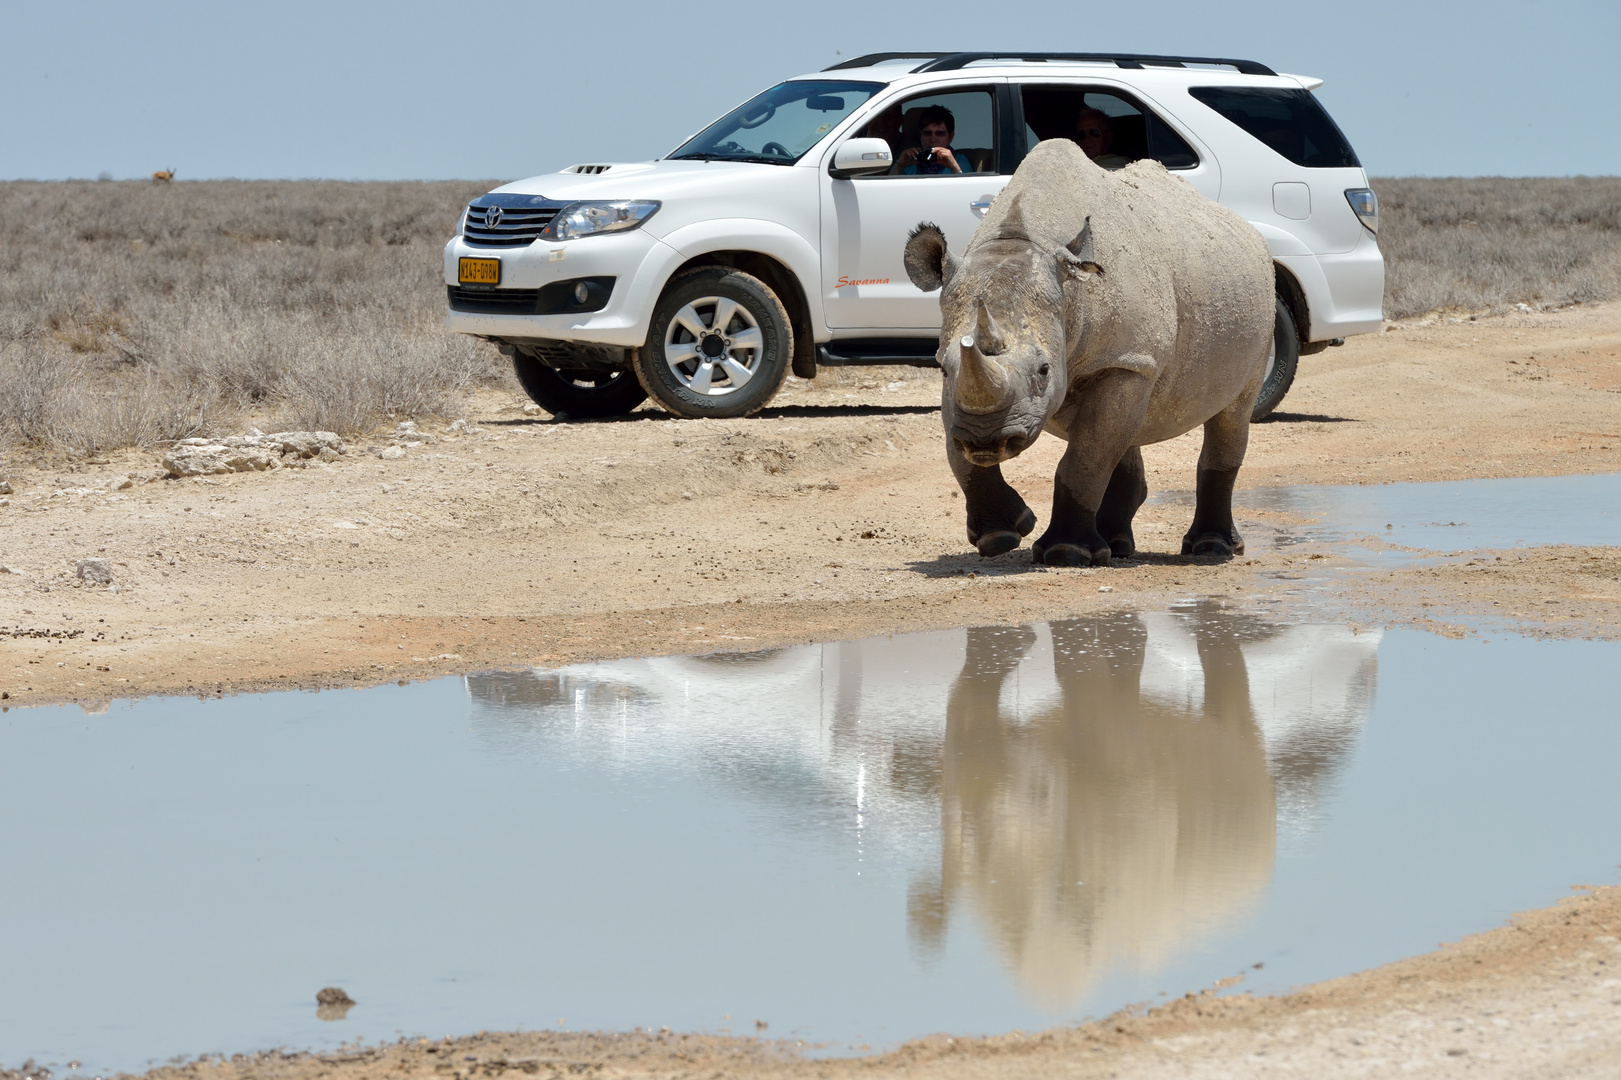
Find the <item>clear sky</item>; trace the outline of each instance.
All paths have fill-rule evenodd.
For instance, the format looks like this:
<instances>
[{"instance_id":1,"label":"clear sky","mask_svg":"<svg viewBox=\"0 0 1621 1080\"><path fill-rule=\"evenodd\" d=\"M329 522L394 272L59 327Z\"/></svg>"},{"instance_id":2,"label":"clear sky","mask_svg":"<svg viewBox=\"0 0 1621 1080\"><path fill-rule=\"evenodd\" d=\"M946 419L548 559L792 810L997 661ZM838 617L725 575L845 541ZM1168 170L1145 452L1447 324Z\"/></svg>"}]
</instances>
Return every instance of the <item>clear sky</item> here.
<instances>
[{"instance_id":1,"label":"clear sky","mask_svg":"<svg viewBox=\"0 0 1621 1080\"><path fill-rule=\"evenodd\" d=\"M583 161L636 160L660 155L734 105L775 82L862 52L908 48L939 50L978 48L1151 52L1236 56L1328 80L1319 93L1373 175L1621 175L1621 0L1359 0L1275 2L1020 0L807 3L667 2L450 4L425 0L241 3L0 0L0 178L139 177L172 165L181 179L317 177L367 179L520 178Z\"/></svg>"}]
</instances>

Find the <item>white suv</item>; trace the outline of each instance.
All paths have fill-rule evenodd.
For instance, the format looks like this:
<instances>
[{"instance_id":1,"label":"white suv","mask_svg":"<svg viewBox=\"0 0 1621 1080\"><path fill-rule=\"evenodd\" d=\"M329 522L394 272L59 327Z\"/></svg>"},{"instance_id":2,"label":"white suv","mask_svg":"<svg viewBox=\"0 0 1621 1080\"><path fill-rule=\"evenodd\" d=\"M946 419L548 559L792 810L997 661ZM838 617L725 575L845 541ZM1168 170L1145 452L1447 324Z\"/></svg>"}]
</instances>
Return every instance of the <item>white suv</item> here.
<instances>
[{"instance_id":1,"label":"white suv","mask_svg":"<svg viewBox=\"0 0 1621 1080\"><path fill-rule=\"evenodd\" d=\"M444 256L451 330L490 339L511 355L524 388L548 411L582 417L627 413L648 396L680 417L749 415L769 402L790 370L808 379L822 366L934 363L939 327L938 295L914 288L901 263L907 235L921 220L934 221L959 251L1031 146L1045 138L1073 138L1106 168L1149 156L1250 220L1271 245L1277 271L1278 319L1273 364L1256 417L1274 409L1292 381L1297 358L1381 325L1384 267L1377 244L1378 206L1351 146L1311 93L1322 80L1277 74L1259 63L1229 59L1096 54L888 53L861 57L771 88L714 123L662 159L628 164L583 164L502 187L472 202Z\"/></svg>"}]
</instances>

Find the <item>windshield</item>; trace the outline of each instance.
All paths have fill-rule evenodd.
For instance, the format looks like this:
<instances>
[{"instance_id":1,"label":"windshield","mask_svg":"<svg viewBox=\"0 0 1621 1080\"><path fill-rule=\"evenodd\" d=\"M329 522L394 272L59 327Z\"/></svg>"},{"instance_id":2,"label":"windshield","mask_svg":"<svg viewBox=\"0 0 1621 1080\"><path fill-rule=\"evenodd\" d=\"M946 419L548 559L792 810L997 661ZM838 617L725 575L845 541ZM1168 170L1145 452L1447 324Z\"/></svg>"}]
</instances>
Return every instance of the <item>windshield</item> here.
<instances>
[{"instance_id":1,"label":"windshield","mask_svg":"<svg viewBox=\"0 0 1621 1080\"><path fill-rule=\"evenodd\" d=\"M703 160L736 160L791 165L817 144L829 131L884 87L881 83L837 81L791 81L769 89L710 126L670 155L674 159Z\"/></svg>"}]
</instances>

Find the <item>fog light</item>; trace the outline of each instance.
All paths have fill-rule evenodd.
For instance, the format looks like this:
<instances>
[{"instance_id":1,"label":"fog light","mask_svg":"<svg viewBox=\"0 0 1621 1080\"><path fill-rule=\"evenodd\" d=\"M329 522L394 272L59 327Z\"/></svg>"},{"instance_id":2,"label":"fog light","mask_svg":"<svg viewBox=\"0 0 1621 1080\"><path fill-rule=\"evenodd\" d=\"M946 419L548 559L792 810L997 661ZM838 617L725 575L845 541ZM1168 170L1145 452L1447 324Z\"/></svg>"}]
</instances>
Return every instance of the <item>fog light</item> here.
<instances>
[{"instance_id":1,"label":"fog light","mask_svg":"<svg viewBox=\"0 0 1621 1080\"><path fill-rule=\"evenodd\" d=\"M573 291L573 297L576 304L581 305L586 304L590 297L590 292L586 282L580 281L576 285Z\"/></svg>"}]
</instances>

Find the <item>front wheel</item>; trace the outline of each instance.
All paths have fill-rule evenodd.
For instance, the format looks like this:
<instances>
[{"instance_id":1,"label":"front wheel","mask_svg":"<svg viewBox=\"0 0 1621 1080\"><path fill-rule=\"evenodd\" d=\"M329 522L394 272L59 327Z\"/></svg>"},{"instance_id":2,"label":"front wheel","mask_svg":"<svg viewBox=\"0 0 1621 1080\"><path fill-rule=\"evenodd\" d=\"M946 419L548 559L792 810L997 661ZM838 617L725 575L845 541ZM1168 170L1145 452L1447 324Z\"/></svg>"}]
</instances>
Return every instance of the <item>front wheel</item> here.
<instances>
[{"instance_id":1,"label":"front wheel","mask_svg":"<svg viewBox=\"0 0 1621 1080\"><path fill-rule=\"evenodd\" d=\"M523 388L534 401L553 415L575 418L599 418L629 413L647 397L646 392L631 371L582 370L560 371L525 353L516 353L513 358L515 374Z\"/></svg>"},{"instance_id":2,"label":"front wheel","mask_svg":"<svg viewBox=\"0 0 1621 1080\"><path fill-rule=\"evenodd\" d=\"M697 269L673 279L655 308L646 344L639 352L635 371L647 393L671 413L686 418L730 418L748 415L761 409L780 388L792 364L792 329L782 302L763 281L735 269L717 266Z\"/></svg>"},{"instance_id":3,"label":"front wheel","mask_svg":"<svg viewBox=\"0 0 1621 1080\"><path fill-rule=\"evenodd\" d=\"M1276 309L1272 351L1268 359L1266 373L1260 393L1253 408L1251 418L1252 422L1260 421L1272 413L1286 396L1296 375L1299 356L1299 339L1292 314L1281 298L1275 298Z\"/></svg>"}]
</instances>

